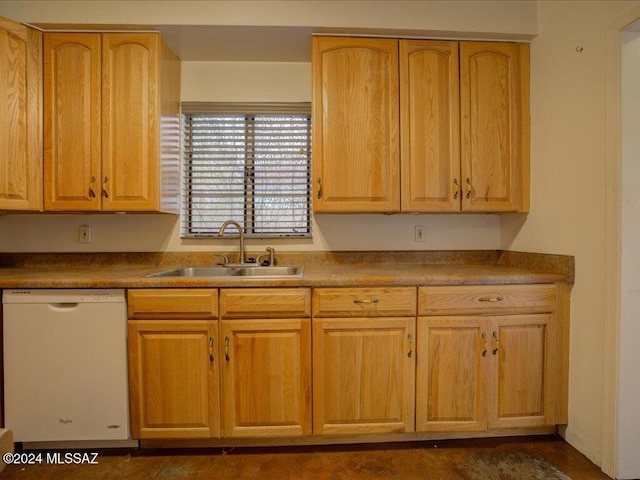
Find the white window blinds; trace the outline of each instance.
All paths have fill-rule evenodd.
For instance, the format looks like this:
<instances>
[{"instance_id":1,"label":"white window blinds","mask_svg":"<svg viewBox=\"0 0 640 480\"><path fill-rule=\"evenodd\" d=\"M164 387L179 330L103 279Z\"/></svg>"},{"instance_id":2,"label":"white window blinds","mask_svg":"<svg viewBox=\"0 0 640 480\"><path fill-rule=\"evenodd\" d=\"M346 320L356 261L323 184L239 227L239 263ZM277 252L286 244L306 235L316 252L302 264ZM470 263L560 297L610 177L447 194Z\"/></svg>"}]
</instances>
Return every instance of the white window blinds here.
<instances>
[{"instance_id":1,"label":"white window blinds","mask_svg":"<svg viewBox=\"0 0 640 480\"><path fill-rule=\"evenodd\" d=\"M254 104L183 104L184 122L184 189L182 236L186 238L216 236L221 224L227 220L234 220L243 226L245 235L251 237L311 236L310 201L310 105Z\"/></svg>"}]
</instances>

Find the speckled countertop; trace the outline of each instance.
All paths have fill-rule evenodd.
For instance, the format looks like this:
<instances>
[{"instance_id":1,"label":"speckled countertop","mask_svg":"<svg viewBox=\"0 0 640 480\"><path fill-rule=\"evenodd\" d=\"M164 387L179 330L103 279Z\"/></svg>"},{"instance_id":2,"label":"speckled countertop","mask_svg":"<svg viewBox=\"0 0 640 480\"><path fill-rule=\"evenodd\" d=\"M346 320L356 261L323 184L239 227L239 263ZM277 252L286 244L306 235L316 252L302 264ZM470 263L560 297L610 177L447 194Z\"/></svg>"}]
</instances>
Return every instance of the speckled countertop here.
<instances>
[{"instance_id":1,"label":"speckled countertop","mask_svg":"<svg viewBox=\"0 0 640 480\"><path fill-rule=\"evenodd\" d=\"M116 288L289 286L389 286L499 284L574 282L574 258L570 256L492 250L488 251L338 252L276 253L276 265L305 265L304 276L292 278L203 277L198 278L176 277L148 277L148 275L180 266L202 266L215 265L221 259L212 253L170 252L146 253L124 253L0 254L0 288Z\"/></svg>"}]
</instances>

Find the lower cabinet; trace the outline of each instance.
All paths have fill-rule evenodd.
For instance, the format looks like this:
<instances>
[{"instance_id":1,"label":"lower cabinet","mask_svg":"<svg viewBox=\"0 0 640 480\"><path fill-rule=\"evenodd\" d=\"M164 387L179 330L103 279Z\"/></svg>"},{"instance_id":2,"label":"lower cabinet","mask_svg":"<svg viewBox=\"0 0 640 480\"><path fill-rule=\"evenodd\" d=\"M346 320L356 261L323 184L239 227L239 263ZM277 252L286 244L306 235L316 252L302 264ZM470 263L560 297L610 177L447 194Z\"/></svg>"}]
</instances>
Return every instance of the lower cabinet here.
<instances>
[{"instance_id":1,"label":"lower cabinet","mask_svg":"<svg viewBox=\"0 0 640 480\"><path fill-rule=\"evenodd\" d=\"M556 344L555 309L555 285L539 285L522 289L518 286L488 287L427 287L419 289L419 310L438 314L419 317L417 331L418 355L416 389L416 430L421 431L455 432L460 431L483 431L489 429L550 426L556 423L556 391L558 384L556 365L559 355ZM448 307L440 302L448 296L464 295L468 305L455 301ZM467 308L473 315L443 315L448 309L459 314ZM533 312L509 314L526 310Z\"/></svg>"},{"instance_id":2,"label":"lower cabinet","mask_svg":"<svg viewBox=\"0 0 640 480\"><path fill-rule=\"evenodd\" d=\"M313 414L315 435L414 432L415 328L416 288L319 288L314 290L313 312Z\"/></svg>"},{"instance_id":3,"label":"lower cabinet","mask_svg":"<svg viewBox=\"0 0 640 480\"><path fill-rule=\"evenodd\" d=\"M129 361L130 413L132 437L136 439L167 439L220 437L220 417L217 344L218 340L218 321L210 319L217 317L217 289L154 289L150 290L128 290L129 305L128 340Z\"/></svg>"},{"instance_id":4,"label":"lower cabinet","mask_svg":"<svg viewBox=\"0 0 640 480\"><path fill-rule=\"evenodd\" d=\"M489 409L489 429L544 426L557 424L555 416L556 407L555 402L556 375L553 358L555 354L550 333L553 315L547 314L496 317L491 319L491 339L490 347L494 361L489 363L490 372Z\"/></svg>"},{"instance_id":5,"label":"lower cabinet","mask_svg":"<svg viewBox=\"0 0 640 480\"><path fill-rule=\"evenodd\" d=\"M285 289L256 288L252 289L222 289L220 295L221 313L221 333L222 433L224 437L276 437L310 435L312 431L311 408L311 330L309 289Z\"/></svg>"},{"instance_id":6,"label":"lower cabinet","mask_svg":"<svg viewBox=\"0 0 640 480\"><path fill-rule=\"evenodd\" d=\"M256 438L435 432L453 436L466 432L499 431L512 428L533 429L566 423L568 315L568 285L540 285L389 287L247 288L137 289L128 291L128 326L131 430L135 439Z\"/></svg>"},{"instance_id":7,"label":"lower cabinet","mask_svg":"<svg viewBox=\"0 0 640 480\"><path fill-rule=\"evenodd\" d=\"M461 317L422 317L418 319L417 416L416 422L418 431L481 431L498 428L546 426L554 424L554 402L550 385L552 366L549 362L549 327L550 315L539 314L488 318L479 316Z\"/></svg>"},{"instance_id":8,"label":"lower cabinet","mask_svg":"<svg viewBox=\"0 0 640 480\"><path fill-rule=\"evenodd\" d=\"M236 320L222 321L221 330L224 346L222 369L222 401L223 437L297 436L311 434L311 336L309 319L274 319L269 321L253 320Z\"/></svg>"},{"instance_id":9,"label":"lower cabinet","mask_svg":"<svg viewBox=\"0 0 640 480\"><path fill-rule=\"evenodd\" d=\"M319 435L407 432L414 432L414 379L415 371L414 332L415 318L333 318L329 319L314 319L313 336L314 434Z\"/></svg>"},{"instance_id":10,"label":"lower cabinet","mask_svg":"<svg viewBox=\"0 0 640 480\"><path fill-rule=\"evenodd\" d=\"M487 358L483 340L485 321L482 317L465 318L461 317L420 317L418 321L417 331L418 345L418 358L416 384L416 430L421 431L483 431L487 429L487 387L488 373Z\"/></svg>"}]
</instances>

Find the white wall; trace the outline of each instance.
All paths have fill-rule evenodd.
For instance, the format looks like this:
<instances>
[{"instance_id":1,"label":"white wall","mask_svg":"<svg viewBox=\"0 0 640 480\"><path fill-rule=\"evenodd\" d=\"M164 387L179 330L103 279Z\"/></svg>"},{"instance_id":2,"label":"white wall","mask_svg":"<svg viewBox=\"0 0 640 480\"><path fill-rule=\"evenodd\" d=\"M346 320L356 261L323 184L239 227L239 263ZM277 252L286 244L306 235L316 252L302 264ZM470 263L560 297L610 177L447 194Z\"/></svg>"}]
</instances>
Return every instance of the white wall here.
<instances>
[{"instance_id":1,"label":"white wall","mask_svg":"<svg viewBox=\"0 0 640 480\"><path fill-rule=\"evenodd\" d=\"M640 458L637 453L640 443L640 410L638 406L640 399L640 376L637 371L640 360L640 296L640 243L640 135L638 135L640 124L640 32L625 32L623 36L622 55L621 91L622 159L621 167L622 195L621 216L622 236L621 315L619 332L618 413L618 431L617 442L620 447L617 458L617 468L618 478L625 479L640 478Z\"/></svg>"},{"instance_id":2,"label":"white wall","mask_svg":"<svg viewBox=\"0 0 640 480\"><path fill-rule=\"evenodd\" d=\"M237 248L237 240L187 240L179 239L179 221L175 216L135 214L121 215L6 215L0 217L0 252L102 252L117 251L121 252L166 251L226 251ZM490 250L499 248L499 218L494 215L466 215L462 218L452 215L318 215L314 221L314 239L280 240L246 239L246 247L249 252L262 250L266 246L272 246L281 251L401 250ZM81 225L91 225L93 242L89 244L79 243L79 229ZM426 234L424 242L418 243L414 241L414 225L424 225Z\"/></svg>"},{"instance_id":3,"label":"white wall","mask_svg":"<svg viewBox=\"0 0 640 480\"><path fill-rule=\"evenodd\" d=\"M269 101L274 102L311 102L311 62L305 63L243 62L182 62L182 84L181 101L236 102Z\"/></svg>"},{"instance_id":4,"label":"white wall","mask_svg":"<svg viewBox=\"0 0 640 480\"><path fill-rule=\"evenodd\" d=\"M608 29L617 19L638 6L638 2L604 1L585 2L573 1L540 1L538 9L539 34L531 44L531 212L524 224L518 218L504 218L502 224L502 248L575 255L576 261L576 282L572 292L570 350L569 425L566 432L566 439L599 465L602 461L603 443L603 404L606 397L614 393L604 390L605 291L605 218L607 158L607 39Z\"/></svg>"}]
</instances>

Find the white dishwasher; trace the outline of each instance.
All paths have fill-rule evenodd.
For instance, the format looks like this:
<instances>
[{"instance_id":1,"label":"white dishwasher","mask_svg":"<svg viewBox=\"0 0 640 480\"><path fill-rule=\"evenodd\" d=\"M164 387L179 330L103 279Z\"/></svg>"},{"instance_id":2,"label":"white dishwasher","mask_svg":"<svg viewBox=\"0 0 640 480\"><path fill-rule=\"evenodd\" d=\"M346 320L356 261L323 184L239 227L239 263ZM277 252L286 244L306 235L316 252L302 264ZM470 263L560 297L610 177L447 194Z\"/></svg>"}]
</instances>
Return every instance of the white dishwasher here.
<instances>
[{"instance_id":1,"label":"white dishwasher","mask_svg":"<svg viewBox=\"0 0 640 480\"><path fill-rule=\"evenodd\" d=\"M52 289L48 290L3 290L3 318L5 426L13 431L14 440L18 442L36 442L102 440L125 440L129 438L126 329L127 321L124 289Z\"/></svg>"}]
</instances>

